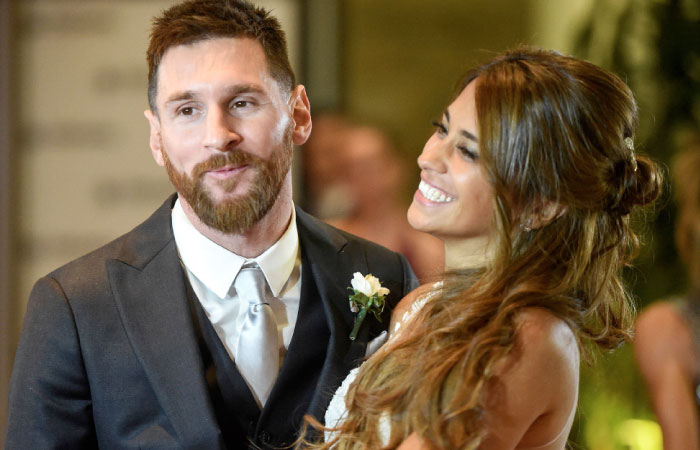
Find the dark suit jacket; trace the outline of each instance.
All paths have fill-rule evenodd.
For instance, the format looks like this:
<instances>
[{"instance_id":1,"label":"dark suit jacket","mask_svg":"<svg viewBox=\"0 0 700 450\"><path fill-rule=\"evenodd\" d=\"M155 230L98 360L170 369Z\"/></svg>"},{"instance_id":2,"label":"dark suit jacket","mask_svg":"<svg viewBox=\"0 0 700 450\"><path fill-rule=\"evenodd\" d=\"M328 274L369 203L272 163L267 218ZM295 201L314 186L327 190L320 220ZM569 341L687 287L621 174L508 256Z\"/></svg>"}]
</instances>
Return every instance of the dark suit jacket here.
<instances>
[{"instance_id":1,"label":"dark suit jacket","mask_svg":"<svg viewBox=\"0 0 700 450\"><path fill-rule=\"evenodd\" d=\"M209 396L201 357L186 296L186 280L179 262L170 219L174 195L143 224L107 245L60 268L38 281L31 294L11 379L6 450L81 449L197 449L208 450L225 448ZM388 307L381 324L369 315L355 342L348 339L355 318L348 305L348 287L354 271L375 274L391 292L388 299L390 307L418 284L405 258L379 246L334 229L297 209L297 226L306 274L311 273L320 298L302 298L296 330L276 384L261 417L268 424L263 436L296 432L282 429L291 412L301 409L321 419L331 395L349 370L363 357L367 341L388 325ZM305 372L298 362L304 360L304 310L321 303L329 338L319 373L306 374L318 378L318 386L310 398L299 399L293 392L295 383ZM306 280L302 276L302 297Z\"/></svg>"}]
</instances>

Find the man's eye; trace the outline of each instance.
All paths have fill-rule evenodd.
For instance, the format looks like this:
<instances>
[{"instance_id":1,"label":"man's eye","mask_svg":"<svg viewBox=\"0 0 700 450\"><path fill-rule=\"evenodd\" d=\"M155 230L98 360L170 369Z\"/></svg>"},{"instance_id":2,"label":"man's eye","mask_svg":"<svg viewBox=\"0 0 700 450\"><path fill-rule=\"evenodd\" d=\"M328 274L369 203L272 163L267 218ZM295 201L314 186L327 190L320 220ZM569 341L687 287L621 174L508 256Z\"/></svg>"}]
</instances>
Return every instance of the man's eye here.
<instances>
[{"instance_id":1,"label":"man's eye","mask_svg":"<svg viewBox=\"0 0 700 450\"><path fill-rule=\"evenodd\" d=\"M240 100L239 101L235 101L233 104L233 108L235 109L240 108L244 108L250 106L250 101Z\"/></svg>"},{"instance_id":2,"label":"man's eye","mask_svg":"<svg viewBox=\"0 0 700 450\"><path fill-rule=\"evenodd\" d=\"M185 108L181 108L179 112L182 115L187 116L191 116L194 112L194 108L190 107L183 107Z\"/></svg>"}]
</instances>

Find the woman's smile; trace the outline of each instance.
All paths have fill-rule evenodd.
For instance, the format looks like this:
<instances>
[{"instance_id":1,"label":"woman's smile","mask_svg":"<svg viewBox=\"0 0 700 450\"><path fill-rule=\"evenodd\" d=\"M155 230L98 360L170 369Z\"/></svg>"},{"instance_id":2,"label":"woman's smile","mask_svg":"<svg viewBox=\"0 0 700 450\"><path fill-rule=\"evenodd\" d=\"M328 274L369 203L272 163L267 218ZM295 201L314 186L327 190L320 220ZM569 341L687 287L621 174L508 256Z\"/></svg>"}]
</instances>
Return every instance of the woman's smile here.
<instances>
[{"instance_id":1,"label":"woman's smile","mask_svg":"<svg viewBox=\"0 0 700 450\"><path fill-rule=\"evenodd\" d=\"M419 184L417 194L420 194L422 198L418 197L417 200L423 203L429 202L432 203L447 203L452 202L456 199L443 191L431 185L422 179Z\"/></svg>"}]
</instances>

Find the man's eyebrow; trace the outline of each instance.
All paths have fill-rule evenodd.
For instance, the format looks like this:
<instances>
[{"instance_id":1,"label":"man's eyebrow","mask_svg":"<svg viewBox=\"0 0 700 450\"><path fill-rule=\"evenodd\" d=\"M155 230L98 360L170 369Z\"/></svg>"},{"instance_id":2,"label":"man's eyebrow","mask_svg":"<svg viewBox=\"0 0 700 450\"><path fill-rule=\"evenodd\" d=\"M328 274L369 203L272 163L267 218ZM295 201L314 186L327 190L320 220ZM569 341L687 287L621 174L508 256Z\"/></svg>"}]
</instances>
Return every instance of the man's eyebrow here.
<instances>
[{"instance_id":1,"label":"man's eyebrow","mask_svg":"<svg viewBox=\"0 0 700 450\"><path fill-rule=\"evenodd\" d=\"M174 93L166 100L165 104L187 100L191 100L197 97L197 94L193 91L188 90Z\"/></svg>"},{"instance_id":2,"label":"man's eyebrow","mask_svg":"<svg viewBox=\"0 0 700 450\"><path fill-rule=\"evenodd\" d=\"M261 86L256 84L241 84L237 85L231 86L225 89L225 92L230 96L232 96L249 93L265 94L266 93L265 89Z\"/></svg>"},{"instance_id":3,"label":"man's eyebrow","mask_svg":"<svg viewBox=\"0 0 700 450\"><path fill-rule=\"evenodd\" d=\"M226 96L232 97L240 94L253 93L264 94L265 90L261 86L254 84L239 84L241 85L236 85L225 88L224 92ZM190 90L186 90L184 91L176 92L167 99L165 103L167 104L175 102L197 99L199 95L196 91Z\"/></svg>"},{"instance_id":4,"label":"man's eyebrow","mask_svg":"<svg viewBox=\"0 0 700 450\"><path fill-rule=\"evenodd\" d=\"M468 131L464 130L460 130L460 134L468 139L472 140L476 143L478 143L478 139L475 135ZM443 113L444 117L449 124L450 119L450 115L448 110L446 108Z\"/></svg>"}]
</instances>

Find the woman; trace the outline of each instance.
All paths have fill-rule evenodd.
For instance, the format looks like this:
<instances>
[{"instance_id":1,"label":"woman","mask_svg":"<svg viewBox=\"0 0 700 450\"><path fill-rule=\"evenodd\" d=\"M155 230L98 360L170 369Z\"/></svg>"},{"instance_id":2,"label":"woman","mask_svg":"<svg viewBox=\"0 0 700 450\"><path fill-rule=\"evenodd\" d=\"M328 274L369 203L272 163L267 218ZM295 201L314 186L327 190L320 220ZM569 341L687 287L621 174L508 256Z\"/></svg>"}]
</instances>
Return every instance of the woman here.
<instances>
[{"instance_id":1,"label":"woman","mask_svg":"<svg viewBox=\"0 0 700 450\"><path fill-rule=\"evenodd\" d=\"M700 450L700 243L700 146L696 144L676 158L673 165L673 179L679 214L676 225L676 246L688 269L690 289L687 294L671 300L655 303L641 314L636 324L635 348L636 358L651 395L653 408L662 430L665 450Z\"/></svg>"},{"instance_id":2,"label":"woman","mask_svg":"<svg viewBox=\"0 0 700 450\"><path fill-rule=\"evenodd\" d=\"M580 351L585 358L593 346L612 349L628 338L633 309L618 273L636 250L637 238L628 226L630 211L655 199L660 189L660 176L651 160L634 154L633 141L637 118L636 107L631 91L618 77L589 63L552 52L522 48L507 53L470 72L458 87L457 94L444 112L418 160L422 178L407 215L412 226L444 240L447 274L442 282L422 287L401 302L392 316L392 335L388 342L347 379L331 403L325 425L334 428L321 448L473 449L564 448L572 422L577 400ZM339 399L343 412L337 415Z\"/></svg>"}]
</instances>

